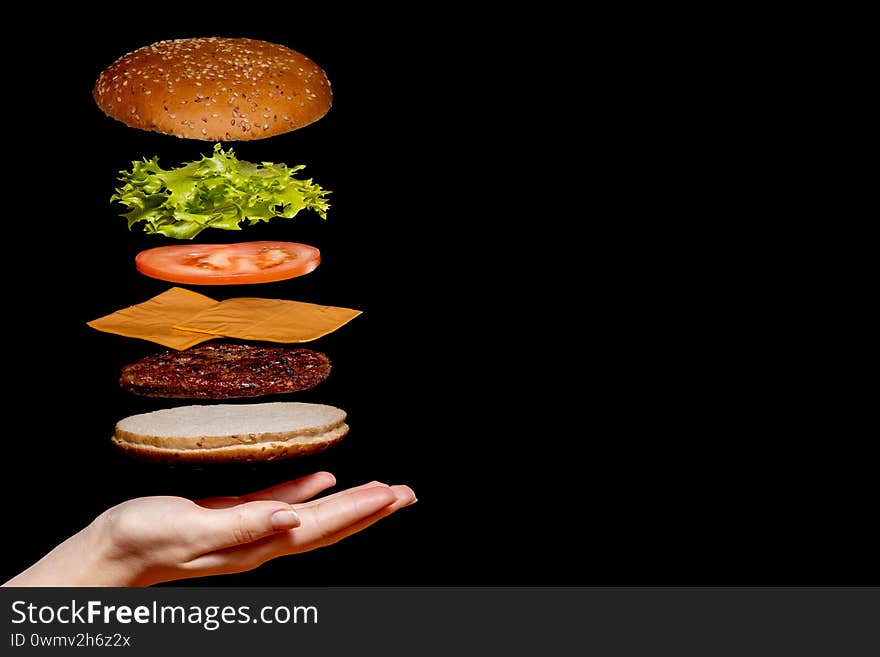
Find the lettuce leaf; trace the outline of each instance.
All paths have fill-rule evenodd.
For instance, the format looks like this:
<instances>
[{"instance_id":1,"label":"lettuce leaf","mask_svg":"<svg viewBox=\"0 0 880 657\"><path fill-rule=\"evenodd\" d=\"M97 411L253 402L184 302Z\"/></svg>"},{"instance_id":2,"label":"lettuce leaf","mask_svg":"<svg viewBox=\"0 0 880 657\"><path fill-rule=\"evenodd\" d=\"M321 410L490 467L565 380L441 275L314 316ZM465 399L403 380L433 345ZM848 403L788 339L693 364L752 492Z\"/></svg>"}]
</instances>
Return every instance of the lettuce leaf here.
<instances>
[{"instance_id":1,"label":"lettuce leaf","mask_svg":"<svg viewBox=\"0 0 880 657\"><path fill-rule=\"evenodd\" d=\"M300 210L309 209L325 219L329 204L324 197L330 193L308 179L304 181L293 176L305 167L263 162L258 164L238 160L232 150L225 151L216 143L213 155L170 170L160 168L157 157L132 162L132 170L120 172L121 185L109 200L117 201L129 209L120 216L127 218L129 229L143 221L145 233L156 233L179 239L191 239L207 228L227 230L241 230L243 222L268 221L274 217L293 218Z\"/></svg>"}]
</instances>

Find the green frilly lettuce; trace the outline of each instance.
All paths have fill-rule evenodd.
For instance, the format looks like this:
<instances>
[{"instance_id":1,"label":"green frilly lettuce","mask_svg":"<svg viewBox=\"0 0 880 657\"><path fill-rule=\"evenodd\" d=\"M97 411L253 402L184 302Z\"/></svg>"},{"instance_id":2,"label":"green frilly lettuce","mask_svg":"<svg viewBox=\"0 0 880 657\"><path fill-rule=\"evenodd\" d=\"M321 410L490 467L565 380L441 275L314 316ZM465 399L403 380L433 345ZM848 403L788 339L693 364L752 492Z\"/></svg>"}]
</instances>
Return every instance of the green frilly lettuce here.
<instances>
[{"instance_id":1,"label":"green frilly lettuce","mask_svg":"<svg viewBox=\"0 0 880 657\"><path fill-rule=\"evenodd\" d=\"M298 179L293 175L305 167L265 162L258 164L238 160L232 150L224 151L218 143L212 155L171 170L162 169L158 164L158 158L133 162L131 171L120 171L121 185L111 198L130 210L122 214L128 221L129 229L143 221L145 233L157 233L179 239L191 239L207 228L240 230L245 219L251 223L270 220L274 217L292 218L301 210L309 208L325 219L329 204L324 197L330 193L311 181Z\"/></svg>"}]
</instances>

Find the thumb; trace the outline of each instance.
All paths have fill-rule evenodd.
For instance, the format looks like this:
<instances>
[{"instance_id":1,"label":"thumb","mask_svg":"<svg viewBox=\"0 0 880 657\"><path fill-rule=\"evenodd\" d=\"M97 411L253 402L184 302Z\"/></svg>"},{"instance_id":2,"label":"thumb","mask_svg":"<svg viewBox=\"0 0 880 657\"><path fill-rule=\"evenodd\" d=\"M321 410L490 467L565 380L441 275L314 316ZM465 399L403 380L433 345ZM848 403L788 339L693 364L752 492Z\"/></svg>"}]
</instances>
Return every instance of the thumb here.
<instances>
[{"instance_id":1,"label":"thumb","mask_svg":"<svg viewBox=\"0 0 880 657\"><path fill-rule=\"evenodd\" d=\"M210 551L250 543L270 535L297 527L301 524L300 518L289 504L276 501L254 501L223 509L204 509L199 522L199 541L206 551Z\"/></svg>"}]
</instances>

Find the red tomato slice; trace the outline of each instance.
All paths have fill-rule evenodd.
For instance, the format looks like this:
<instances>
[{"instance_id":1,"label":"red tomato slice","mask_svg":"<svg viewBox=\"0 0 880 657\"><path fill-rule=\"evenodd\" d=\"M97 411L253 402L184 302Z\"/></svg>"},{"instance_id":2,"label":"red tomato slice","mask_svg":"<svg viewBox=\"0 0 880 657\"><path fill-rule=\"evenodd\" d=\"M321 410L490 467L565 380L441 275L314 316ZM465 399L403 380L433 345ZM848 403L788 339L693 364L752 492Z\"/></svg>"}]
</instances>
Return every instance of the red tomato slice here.
<instances>
[{"instance_id":1,"label":"red tomato slice","mask_svg":"<svg viewBox=\"0 0 880 657\"><path fill-rule=\"evenodd\" d=\"M321 261L319 249L303 244L287 242L258 241L238 244L198 244L158 247L143 251L136 256L136 268L144 275L169 282L198 285L219 285L252 284L278 281L300 276L313 271Z\"/></svg>"}]
</instances>

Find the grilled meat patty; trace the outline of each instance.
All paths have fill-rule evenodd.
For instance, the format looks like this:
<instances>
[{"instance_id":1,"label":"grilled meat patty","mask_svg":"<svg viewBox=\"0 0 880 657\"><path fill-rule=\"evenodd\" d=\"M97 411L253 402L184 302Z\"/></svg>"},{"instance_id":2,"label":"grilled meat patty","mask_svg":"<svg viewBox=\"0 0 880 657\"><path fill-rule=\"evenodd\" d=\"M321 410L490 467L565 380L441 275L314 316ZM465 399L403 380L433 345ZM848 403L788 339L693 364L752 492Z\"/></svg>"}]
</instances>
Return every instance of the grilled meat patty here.
<instances>
[{"instance_id":1,"label":"grilled meat patty","mask_svg":"<svg viewBox=\"0 0 880 657\"><path fill-rule=\"evenodd\" d=\"M123 367L119 384L130 392L148 397L219 399L249 397L292 392L310 389L328 377L331 369L330 361L324 353L302 348L267 347L225 343L212 343L181 351L169 351L147 357Z\"/></svg>"}]
</instances>

